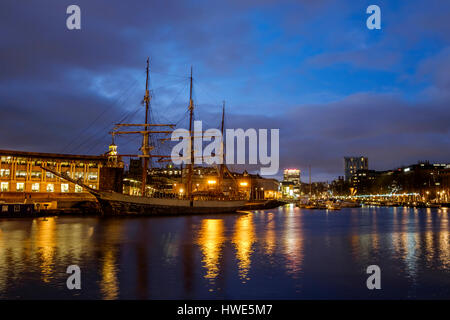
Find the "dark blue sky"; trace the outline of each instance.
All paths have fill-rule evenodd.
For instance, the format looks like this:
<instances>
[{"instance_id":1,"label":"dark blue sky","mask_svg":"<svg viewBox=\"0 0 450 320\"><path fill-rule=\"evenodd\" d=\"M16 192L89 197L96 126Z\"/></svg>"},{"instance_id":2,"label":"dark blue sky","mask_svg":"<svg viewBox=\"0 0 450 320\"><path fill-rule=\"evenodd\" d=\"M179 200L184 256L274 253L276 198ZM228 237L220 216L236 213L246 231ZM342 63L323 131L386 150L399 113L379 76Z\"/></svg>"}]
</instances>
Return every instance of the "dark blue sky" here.
<instances>
[{"instance_id":1,"label":"dark blue sky","mask_svg":"<svg viewBox=\"0 0 450 320\"><path fill-rule=\"evenodd\" d=\"M329 180L343 174L343 157L347 155L364 155L369 157L369 166L374 169L387 169L428 159L434 162L450 162L450 110L450 1L305 1L254 0L242 1L100 1L2 0L0 4L0 129L0 148L38 151L94 154L104 152L110 140L107 134L112 125L126 117L129 121L141 118L143 109L138 107L143 95L146 57L151 56L154 119L161 121L180 120L186 109L188 69L193 65L198 119L203 119L211 126L219 126L221 100L227 100L227 126L231 128L280 128L281 167L298 167L304 170L312 164L314 180ZM372 3L381 7L382 30L367 30L365 9ZM69 31L66 27L66 7L75 3L81 7L81 30Z\"/></svg>"}]
</instances>

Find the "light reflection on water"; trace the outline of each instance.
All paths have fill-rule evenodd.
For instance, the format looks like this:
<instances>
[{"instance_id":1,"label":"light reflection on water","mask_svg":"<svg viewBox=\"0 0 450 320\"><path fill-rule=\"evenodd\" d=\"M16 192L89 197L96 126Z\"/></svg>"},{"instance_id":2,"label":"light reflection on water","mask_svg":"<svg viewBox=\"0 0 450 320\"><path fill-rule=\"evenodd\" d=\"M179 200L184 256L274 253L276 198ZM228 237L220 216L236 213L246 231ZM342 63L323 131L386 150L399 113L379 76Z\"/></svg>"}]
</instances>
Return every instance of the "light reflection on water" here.
<instances>
[{"instance_id":1,"label":"light reflection on water","mask_svg":"<svg viewBox=\"0 0 450 320\"><path fill-rule=\"evenodd\" d=\"M256 240L255 237L253 222L253 214L249 214L247 215L238 217L235 224L235 231L233 236L232 241L236 249L236 257L238 261L239 275L243 283L251 279L248 274L251 264L251 257L253 250L252 246Z\"/></svg>"},{"instance_id":2,"label":"light reflection on water","mask_svg":"<svg viewBox=\"0 0 450 320\"><path fill-rule=\"evenodd\" d=\"M375 208L345 209L338 211L313 211L287 206L281 208L244 214L179 217L102 219L98 218L59 217L28 219L0 219L0 298L55 298L132 299L185 298L189 299L228 298L450 298L450 260L449 211L445 209ZM371 264L378 264L382 271L382 289L379 293L365 289L366 274L364 269ZM82 291L69 291L66 287L66 268L74 263L82 269Z\"/></svg>"},{"instance_id":3,"label":"light reflection on water","mask_svg":"<svg viewBox=\"0 0 450 320\"><path fill-rule=\"evenodd\" d=\"M286 272L293 277L297 278L301 270L301 266L303 258L303 240L301 220L302 215L297 214L294 210L290 210L286 213L286 217L284 223L284 233L283 237L284 243L283 252L286 259Z\"/></svg>"},{"instance_id":4,"label":"light reflection on water","mask_svg":"<svg viewBox=\"0 0 450 320\"><path fill-rule=\"evenodd\" d=\"M265 223L265 228L266 230L264 238L264 246L265 254L270 257L273 253L276 247L276 241L275 218L275 214L272 212L268 212L267 216L267 220Z\"/></svg>"},{"instance_id":5,"label":"light reflection on water","mask_svg":"<svg viewBox=\"0 0 450 320\"><path fill-rule=\"evenodd\" d=\"M210 280L213 285L215 279L218 275L220 270L219 259L221 258L223 246L226 238L224 236L224 224L223 219L204 219L201 223L201 229L199 233L198 240L203 256L202 263L203 261L203 266L206 270L205 278Z\"/></svg>"},{"instance_id":6,"label":"light reflection on water","mask_svg":"<svg viewBox=\"0 0 450 320\"><path fill-rule=\"evenodd\" d=\"M102 298L106 300L110 300L117 299L119 290L118 285L117 275L116 258L116 253L114 248L110 247L105 249L105 253L102 259L102 272L101 270L102 280L100 281L100 285L102 294Z\"/></svg>"}]
</instances>

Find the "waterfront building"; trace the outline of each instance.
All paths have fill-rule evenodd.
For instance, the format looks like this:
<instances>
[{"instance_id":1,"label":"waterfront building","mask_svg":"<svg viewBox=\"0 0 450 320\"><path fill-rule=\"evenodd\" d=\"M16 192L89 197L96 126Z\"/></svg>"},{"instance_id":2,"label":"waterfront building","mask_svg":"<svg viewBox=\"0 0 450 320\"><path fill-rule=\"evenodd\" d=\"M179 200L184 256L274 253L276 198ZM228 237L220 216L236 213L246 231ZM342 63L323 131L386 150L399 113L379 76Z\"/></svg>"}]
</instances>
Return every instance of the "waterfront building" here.
<instances>
[{"instance_id":1,"label":"waterfront building","mask_svg":"<svg viewBox=\"0 0 450 320\"><path fill-rule=\"evenodd\" d=\"M298 184L293 184L292 182L286 181L282 181L280 184L280 188L282 195L283 198L286 199L297 199L300 194L300 185Z\"/></svg>"},{"instance_id":2,"label":"waterfront building","mask_svg":"<svg viewBox=\"0 0 450 320\"><path fill-rule=\"evenodd\" d=\"M423 201L448 202L450 197L450 164L440 163L436 164L432 164L426 161L411 165L399 167L393 170L382 171L366 170L359 170L353 176L350 184L356 195L381 194L417 194L421 195Z\"/></svg>"},{"instance_id":3,"label":"waterfront building","mask_svg":"<svg viewBox=\"0 0 450 320\"><path fill-rule=\"evenodd\" d=\"M285 169L284 172L283 177L283 181L292 183L294 185L299 185L301 180L301 171L298 169Z\"/></svg>"},{"instance_id":4,"label":"waterfront building","mask_svg":"<svg viewBox=\"0 0 450 320\"><path fill-rule=\"evenodd\" d=\"M358 156L360 157L344 157L344 165L345 179L346 181L350 181L353 175L354 174L359 170L368 170L368 158L363 156Z\"/></svg>"},{"instance_id":5,"label":"waterfront building","mask_svg":"<svg viewBox=\"0 0 450 320\"><path fill-rule=\"evenodd\" d=\"M267 179L258 175L250 174L245 171L243 173L229 172L220 180L219 169L214 167L197 166L193 168L192 182L193 188L193 192L199 195L215 195L234 196L238 195L243 198L251 200L276 199L280 198L279 187L279 181L275 179ZM182 196L186 194L187 168L174 167L171 163L164 167L155 167L148 170L147 187L149 193L161 193L161 196L173 195ZM141 183L138 178L141 173L133 171L130 162L130 170L125 174L124 185L124 193L136 195L141 193Z\"/></svg>"},{"instance_id":6,"label":"waterfront building","mask_svg":"<svg viewBox=\"0 0 450 320\"><path fill-rule=\"evenodd\" d=\"M239 187L244 188L247 186L245 181L248 181L249 197L250 200L262 200L277 199L281 198L280 188L279 186L280 184L278 180L270 178L264 178L257 174L249 174L245 171L241 174L234 173L235 177L239 178Z\"/></svg>"},{"instance_id":7,"label":"waterfront building","mask_svg":"<svg viewBox=\"0 0 450 320\"><path fill-rule=\"evenodd\" d=\"M334 196L346 196L350 195L350 186L351 188L350 182L346 181L345 182L344 176L337 176L339 177L330 183L329 188L330 193Z\"/></svg>"},{"instance_id":8,"label":"waterfront building","mask_svg":"<svg viewBox=\"0 0 450 320\"><path fill-rule=\"evenodd\" d=\"M373 190L374 183L384 174L388 172L384 172L373 170L363 169L355 172L352 176L350 180L350 185L353 189L355 194L370 194Z\"/></svg>"},{"instance_id":9,"label":"waterfront building","mask_svg":"<svg viewBox=\"0 0 450 320\"><path fill-rule=\"evenodd\" d=\"M49 167L59 172L67 174L74 179L80 179L86 185L94 189L99 189L104 186L101 182L102 169L108 166L108 156L75 155L51 153L43 153L8 150L0 150L0 201L11 202L38 201L47 201L60 200L64 199L70 202L71 199L92 199L91 195L84 191L82 187L55 176L49 172L45 171L42 167Z\"/></svg>"},{"instance_id":10,"label":"waterfront building","mask_svg":"<svg viewBox=\"0 0 450 320\"><path fill-rule=\"evenodd\" d=\"M299 169L293 168L288 168L290 169L285 169L283 172L283 180L280 184L280 187L283 198L288 199L296 199L299 197L300 193L300 188L301 182L300 178L301 172Z\"/></svg>"},{"instance_id":11,"label":"waterfront building","mask_svg":"<svg viewBox=\"0 0 450 320\"><path fill-rule=\"evenodd\" d=\"M223 177L222 181L219 181L218 169L210 167L196 167L194 170L193 180L194 184L194 191L201 192L214 192L218 191L229 197L234 194L249 200L261 200L278 199L280 198L279 185L279 180L264 178L257 174L251 174L244 170L242 173L234 172L230 172Z\"/></svg>"}]
</instances>

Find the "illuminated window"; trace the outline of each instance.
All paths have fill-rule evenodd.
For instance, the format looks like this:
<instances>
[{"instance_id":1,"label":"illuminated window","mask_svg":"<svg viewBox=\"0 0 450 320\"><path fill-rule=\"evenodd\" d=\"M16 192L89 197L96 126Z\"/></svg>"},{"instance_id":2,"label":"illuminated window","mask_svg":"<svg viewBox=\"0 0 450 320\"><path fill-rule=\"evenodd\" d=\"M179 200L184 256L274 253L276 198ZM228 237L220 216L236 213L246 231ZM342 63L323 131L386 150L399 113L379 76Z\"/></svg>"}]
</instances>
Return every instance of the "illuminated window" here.
<instances>
[{"instance_id":1,"label":"illuminated window","mask_svg":"<svg viewBox=\"0 0 450 320\"><path fill-rule=\"evenodd\" d=\"M54 178L54 175L50 172L46 172L46 177L52 179L50 178Z\"/></svg>"},{"instance_id":2,"label":"illuminated window","mask_svg":"<svg viewBox=\"0 0 450 320\"><path fill-rule=\"evenodd\" d=\"M33 183L32 186L31 190L34 192L39 192L40 190L40 184L38 183Z\"/></svg>"},{"instance_id":3,"label":"illuminated window","mask_svg":"<svg viewBox=\"0 0 450 320\"><path fill-rule=\"evenodd\" d=\"M81 186L77 185L75 185L75 192L79 193L83 191L83 188Z\"/></svg>"},{"instance_id":4,"label":"illuminated window","mask_svg":"<svg viewBox=\"0 0 450 320\"><path fill-rule=\"evenodd\" d=\"M34 178L40 178L41 176L41 172L39 171L35 171L31 172L31 177Z\"/></svg>"},{"instance_id":5,"label":"illuminated window","mask_svg":"<svg viewBox=\"0 0 450 320\"><path fill-rule=\"evenodd\" d=\"M8 169L0 169L0 176L3 177L9 177L10 173L10 170Z\"/></svg>"},{"instance_id":6,"label":"illuminated window","mask_svg":"<svg viewBox=\"0 0 450 320\"><path fill-rule=\"evenodd\" d=\"M1 182L1 183L0 187L2 192L8 192L9 190L9 182Z\"/></svg>"},{"instance_id":7,"label":"illuminated window","mask_svg":"<svg viewBox=\"0 0 450 320\"><path fill-rule=\"evenodd\" d=\"M97 180L97 173L89 173L88 178L88 179L92 181Z\"/></svg>"},{"instance_id":8,"label":"illuminated window","mask_svg":"<svg viewBox=\"0 0 450 320\"><path fill-rule=\"evenodd\" d=\"M82 179L84 177L84 173L82 172L75 172L75 179Z\"/></svg>"},{"instance_id":9,"label":"illuminated window","mask_svg":"<svg viewBox=\"0 0 450 320\"><path fill-rule=\"evenodd\" d=\"M49 192L54 192L54 184L47 184L47 186L46 191Z\"/></svg>"},{"instance_id":10,"label":"illuminated window","mask_svg":"<svg viewBox=\"0 0 450 320\"><path fill-rule=\"evenodd\" d=\"M61 192L69 192L69 184L61 184Z\"/></svg>"},{"instance_id":11,"label":"illuminated window","mask_svg":"<svg viewBox=\"0 0 450 320\"><path fill-rule=\"evenodd\" d=\"M17 171L16 173L16 177L26 177L26 171Z\"/></svg>"},{"instance_id":12,"label":"illuminated window","mask_svg":"<svg viewBox=\"0 0 450 320\"><path fill-rule=\"evenodd\" d=\"M24 190L24 183L17 183L16 186L16 191L21 192L25 191Z\"/></svg>"},{"instance_id":13,"label":"illuminated window","mask_svg":"<svg viewBox=\"0 0 450 320\"><path fill-rule=\"evenodd\" d=\"M2 156L1 158L1 162L7 163L11 163L11 156Z\"/></svg>"}]
</instances>

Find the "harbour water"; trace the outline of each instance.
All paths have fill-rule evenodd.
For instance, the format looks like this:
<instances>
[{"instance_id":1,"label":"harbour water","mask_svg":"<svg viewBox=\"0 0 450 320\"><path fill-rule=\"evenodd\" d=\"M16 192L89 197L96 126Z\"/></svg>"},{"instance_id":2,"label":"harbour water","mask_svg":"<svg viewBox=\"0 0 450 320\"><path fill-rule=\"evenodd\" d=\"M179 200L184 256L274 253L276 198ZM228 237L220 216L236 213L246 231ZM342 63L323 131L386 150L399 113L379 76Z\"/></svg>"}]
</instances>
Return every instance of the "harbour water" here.
<instances>
[{"instance_id":1,"label":"harbour water","mask_svg":"<svg viewBox=\"0 0 450 320\"><path fill-rule=\"evenodd\" d=\"M301 209L289 205L275 209L241 214L196 216L113 218L82 217L64 217L0 219L0 299L450 299L450 209L426 209L374 207L353 208L334 211ZM68 290L66 286L67 275L66 270L69 265L78 265L81 269L81 290ZM381 290L368 290L366 267L377 264L381 270Z\"/></svg>"}]
</instances>

